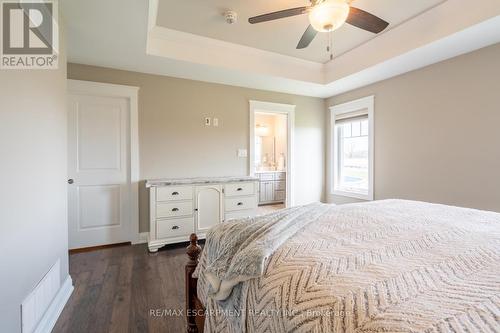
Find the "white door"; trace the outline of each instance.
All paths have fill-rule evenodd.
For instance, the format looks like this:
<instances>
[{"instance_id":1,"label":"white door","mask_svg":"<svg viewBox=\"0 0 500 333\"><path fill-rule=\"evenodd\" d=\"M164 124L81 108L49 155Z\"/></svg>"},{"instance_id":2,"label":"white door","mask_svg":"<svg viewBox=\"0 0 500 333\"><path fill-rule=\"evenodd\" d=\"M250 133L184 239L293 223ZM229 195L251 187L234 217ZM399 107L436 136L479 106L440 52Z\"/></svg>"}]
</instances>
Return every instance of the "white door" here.
<instances>
[{"instance_id":1,"label":"white door","mask_svg":"<svg viewBox=\"0 0 500 333\"><path fill-rule=\"evenodd\" d=\"M222 222L224 213L222 203L222 189L221 185L208 185L206 186L197 186L195 190L195 196L196 200L195 204L196 218L196 233L204 234L211 227Z\"/></svg>"},{"instance_id":2,"label":"white door","mask_svg":"<svg viewBox=\"0 0 500 333\"><path fill-rule=\"evenodd\" d=\"M129 145L130 106L127 98L109 97L75 94L70 92L68 98L69 107L68 120L68 186L69 249L71 249L131 241L131 218L129 206L131 198Z\"/></svg>"}]
</instances>

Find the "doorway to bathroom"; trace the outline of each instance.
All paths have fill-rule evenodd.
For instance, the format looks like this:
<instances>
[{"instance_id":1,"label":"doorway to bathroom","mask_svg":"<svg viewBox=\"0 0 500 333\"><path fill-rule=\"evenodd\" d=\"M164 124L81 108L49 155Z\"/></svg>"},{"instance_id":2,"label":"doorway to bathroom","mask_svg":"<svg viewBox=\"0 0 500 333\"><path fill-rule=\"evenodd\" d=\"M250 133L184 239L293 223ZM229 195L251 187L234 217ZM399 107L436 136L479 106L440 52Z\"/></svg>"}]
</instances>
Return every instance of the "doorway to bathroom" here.
<instances>
[{"instance_id":1,"label":"doorway to bathroom","mask_svg":"<svg viewBox=\"0 0 500 333\"><path fill-rule=\"evenodd\" d=\"M259 206L258 211L263 214L287 207L293 206L293 199L292 148L294 116L295 105L290 105L256 101L250 101L250 141L249 164L250 174L259 178Z\"/></svg>"}]
</instances>

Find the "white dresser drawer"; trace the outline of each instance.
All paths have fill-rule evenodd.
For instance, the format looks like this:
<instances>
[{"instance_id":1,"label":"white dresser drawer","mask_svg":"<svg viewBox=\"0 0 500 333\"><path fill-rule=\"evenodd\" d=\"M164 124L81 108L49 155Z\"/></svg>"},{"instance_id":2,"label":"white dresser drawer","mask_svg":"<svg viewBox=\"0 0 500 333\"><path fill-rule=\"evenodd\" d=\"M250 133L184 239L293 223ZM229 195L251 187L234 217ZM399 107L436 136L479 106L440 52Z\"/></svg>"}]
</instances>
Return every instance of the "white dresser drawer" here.
<instances>
[{"instance_id":1,"label":"white dresser drawer","mask_svg":"<svg viewBox=\"0 0 500 333\"><path fill-rule=\"evenodd\" d=\"M253 195L255 192L255 184L252 182L248 182L244 183L240 183L226 184L225 187L225 193L226 197L243 196L249 195Z\"/></svg>"},{"instance_id":2,"label":"white dresser drawer","mask_svg":"<svg viewBox=\"0 0 500 333\"><path fill-rule=\"evenodd\" d=\"M182 236L188 236L194 232L194 217L189 217L187 218L180 218L164 220L156 220L157 232L157 238L161 239L162 238L168 238Z\"/></svg>"},{"instance_id":3,"label":"white dresser drawer","mask_svg":"<svg viewBox=\"0 0 500 333\"><path fill-rule=\"evenodd\" d=\"M286 182L284 181L276 181L274 184L274 190L285 190L286 188Z\"/></svg>"},{"instance_id":4,"label":"white dresser drawer","mask_svg":"<svg viewBox=\"0 0 500 333\"><path fill-rule=\"evenodd\" d=\"M167 186L165 187L158 187L157 190L156 201L167 201L188 200L193 200L193 186Z\"/></svg>"},{"instance_id":5,"label":"white dresser drawer","mask_svg":"<svg viewBox=\"0 0 500 333\"><path fill-rule=\"evenodd\" d=\"M274 198L275 201L284 201L285 199L285 191L279 190L280 191L275 191Z\"/></svg>"},{"instance_id":6,"label":"white dresser drawer","mask_svg":"<svg viewBox=\"0 0 500 333\"><path fill-rule=\"evenodd\" d=\"M274 174L274 180L285 180L286 178L286 173L284 172L279 172Z\"/></svg>"},{"instance_id":7,"label":"white dresser drawer","mask_svg":"<svg viewBox=\"0 0 500 333\"><path fill-rule=\"evenodd\" d=\"M243 218L252 217L256 215L256 211L253 209L249 209L251 210L244 210L231 212L227 212L225 215L225 221L230 221L228 220Z\"/></svg>"},{"instance_id":8,"label":"white dresser drawer","mask_svg":"<svg viewBox=\"0 0 500 333\"><path fill-rule=\"evenodd\" d=\"M157 203L156 212L157 218L164 218L184 216L189 216L193 214L193 205L192 201L186 201L184 202L163 202Z\"/></svg>"},{"instance_id":9,"label":"white dresser drawer","mask_svg":"<svg viewBox=\"0 0 500 333\"><path fill-rule=\"evenodd\" d=\"M259 179L262 181L270 181L274 180L274 174L272 173L260 173L259 175Z\"/></svg>"},{"instance_id":10,"label":"white dresser drawer","mask_svg":"<svg viewBox=\"0 0 500 333\"><path fill-rule=\"evenodd\" d=\"M256 198L255 196L247 196L249 197L227 198L225 200L225 211L228 212L242 210L254 209L257 205Z\"/></svg>"}]
</instances>

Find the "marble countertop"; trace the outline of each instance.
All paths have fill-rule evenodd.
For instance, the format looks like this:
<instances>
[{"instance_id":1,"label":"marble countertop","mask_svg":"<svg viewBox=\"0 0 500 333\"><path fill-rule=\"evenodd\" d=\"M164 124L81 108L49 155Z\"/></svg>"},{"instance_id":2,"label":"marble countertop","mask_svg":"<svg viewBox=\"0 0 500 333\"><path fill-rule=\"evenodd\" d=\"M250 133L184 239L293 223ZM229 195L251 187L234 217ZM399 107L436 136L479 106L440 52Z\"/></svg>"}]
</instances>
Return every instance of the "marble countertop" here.
<instances>
[{"instance_id":1,"label":"marble countertop","mask_svg":"<svg viewBox=\"0 0 500 333\"><path fill-rule=\"evenodd\" d=\"M152 187L178 185L204 184L225 183L240 182L259 181L259 178L250 176L235 176L231 177L204 177L188 178L166 179L160 179L146 180L145 184L147 188Z\"/></svg>"}]
</instances>

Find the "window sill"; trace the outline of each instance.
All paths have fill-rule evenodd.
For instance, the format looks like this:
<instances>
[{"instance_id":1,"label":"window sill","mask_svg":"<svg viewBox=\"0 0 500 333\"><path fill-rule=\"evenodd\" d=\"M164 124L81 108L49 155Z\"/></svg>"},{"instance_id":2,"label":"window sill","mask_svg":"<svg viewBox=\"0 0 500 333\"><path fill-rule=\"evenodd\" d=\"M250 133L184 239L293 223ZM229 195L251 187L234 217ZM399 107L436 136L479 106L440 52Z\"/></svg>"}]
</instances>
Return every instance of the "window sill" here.
<instances>
[{"instance_id":1,"label":"window sill","mask_svg":"<svg viewBox=\"0 0 500 333\"><path fill-rule=\"evenodd\" d=\"M374 200L373 199L373 195L371 194L366 194L357 192L353 192L340 190L333 190L331 194L334 195L352 198L370 201Z\"/></svg>"}]
</instances>

